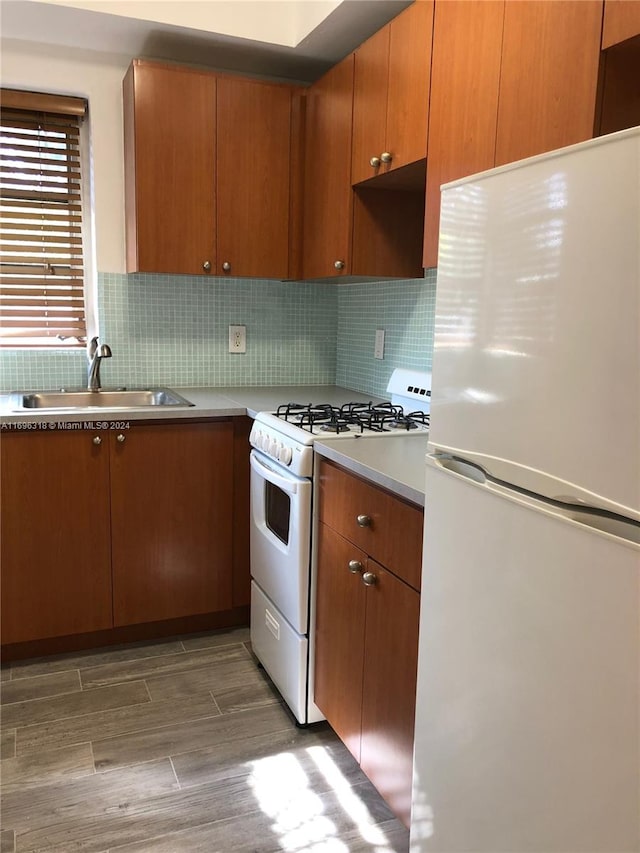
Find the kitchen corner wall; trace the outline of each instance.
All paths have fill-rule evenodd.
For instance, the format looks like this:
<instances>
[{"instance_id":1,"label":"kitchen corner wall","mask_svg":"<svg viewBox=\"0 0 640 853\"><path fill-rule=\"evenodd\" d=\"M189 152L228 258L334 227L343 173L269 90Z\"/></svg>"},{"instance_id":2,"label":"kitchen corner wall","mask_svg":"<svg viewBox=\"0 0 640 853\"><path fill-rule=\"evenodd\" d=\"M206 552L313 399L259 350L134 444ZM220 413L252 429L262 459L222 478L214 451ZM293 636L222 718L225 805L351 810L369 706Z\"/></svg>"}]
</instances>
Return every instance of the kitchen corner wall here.
<instances>
[{"instance_id":1,"label":"kitchen corner wall","mask_svg":"<svg viewBox=\"0 0 640 853\"><path fill-rule=\"evenodd\" d=\"M113 357L101 365L104 385L232 386L237 385L335 384L383 397L388 379L394 366L430 368L436 271L429 271L424 280L370 282L344 285L259 280L221 279L199 276L99 274L98 283L101 338L112 347ZM0 390L78 386L86 383L86 359L83 352L4 351L0 358ZM228 324L247 325L247 354L233 355L228 353ZM375 329L385 328L385 359L373 359Z\"/></svg>"},{"instance_id":2,"label":"kitchen corner wall","mask_svg":"<svg viewBox=\"0 0 640 853\"><path fill-rule=\"evenodd\" d=\"M386 387L393 369L397 367L431 370L432 359L435 309L436 269L426 270L424 279L390 280L351 284L340 284L337 289L337 338L336 385L387 398ZM384 359L374 359L375 329L383 329L385 333Z\"/></svg>"}]
</instances>

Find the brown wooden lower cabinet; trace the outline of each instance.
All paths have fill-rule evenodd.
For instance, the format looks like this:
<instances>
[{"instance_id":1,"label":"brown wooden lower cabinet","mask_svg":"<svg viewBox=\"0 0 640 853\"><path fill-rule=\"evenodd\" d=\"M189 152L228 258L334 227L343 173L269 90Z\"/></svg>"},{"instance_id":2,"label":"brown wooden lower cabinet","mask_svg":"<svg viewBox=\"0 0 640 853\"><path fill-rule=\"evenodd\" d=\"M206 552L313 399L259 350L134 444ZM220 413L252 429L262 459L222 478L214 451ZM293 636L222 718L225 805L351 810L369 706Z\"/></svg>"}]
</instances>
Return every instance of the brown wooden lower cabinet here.
<instances>
[{"instance_id":1,"label":"brown wooden lower cabinet","mask_svg":"<svg viewBox=\"0 0 640 853\"><path fill-rule=\"evenodd\" d=\"M366 628L365 632L360 765L401 819L408 825L410 820L417 668L418 635L420 594L372 560L367 561L367 570L376 576L375 586L365 587L366 605Z\"/></svg>"},{"instance_id":2,"label":"brown wooden lower cabinet","mask_svg":"<svg viewBox=\"0 0 640 853\"><path fill-rule=\"evenodd\" d=\"M247 560L234 561L234 470L242 463L239 479L243 485L248 467L241 451L243 429L234 449L234 423L230 420L132 425L130 429L79 429L71 425L52 431L3 432L0 444L0 495L2 607L2 644L9 645L77 635L218 612L231 618L243 602L245 581L239 576ZM241 493L235 505L244 505Z\"/></svg>"},{"instance_id":3,"label":"brown wooden lower cabinet","mask_svg":"<svg viewBox=\"0 0 640 853\"><path fill-rule=\"evenodd\" d=\"M410 819L419 613L420 595L417 591L326 524L320 523L318 537L315 673L315 702L394 812L408 826ZM328 494L321 492L320 515L322 519L323 507L333 503L330 489ZM419 556L422 540L417 536L412 544ZM386 501L389 493L379 490ZM406 537L407 529L396 534Z\"/></svg>"},{"instance_id":4,"label":"brown wooden lower cabinet","mask_svg":"<svg viewBox=\"0 0 640 853\"><path fill-rule=\"evenodd\" d=\"M100 630L112 626L112 603L109 504L109 447L97 430L43 432L38 429L21 432L3 431L0 441L0 532L2 644L17 643L33 639Z\"/></svg>"},{"instance_id":5,"label":"brown wooden lower cabinet","mask_svg":"<svg viewBox=\"0 0 640 853\"><path fill-rule=\"evenodd\" d=\"M230 609L232 605L232 528L233 424L228 421L220 423L154 425L134 428L111 435L111 518L114 626L169 619L199 613Z\"/></svg>"},{"instance_id":6,"label":"brown wooden lower cabinet","mask_svg":"<svg viewBox=\"0 0 640 853\"><path fill-rule=\"evenodd\" d=\"M314 690L316 702L336 732L358 762L360 761L362 697L366 598L360 575L350 573L348 566L352 559L366 565L366 555L325 525L320 523L318 534L318 564L316 618L316 644Z\"/></svg>"}]
</instances>

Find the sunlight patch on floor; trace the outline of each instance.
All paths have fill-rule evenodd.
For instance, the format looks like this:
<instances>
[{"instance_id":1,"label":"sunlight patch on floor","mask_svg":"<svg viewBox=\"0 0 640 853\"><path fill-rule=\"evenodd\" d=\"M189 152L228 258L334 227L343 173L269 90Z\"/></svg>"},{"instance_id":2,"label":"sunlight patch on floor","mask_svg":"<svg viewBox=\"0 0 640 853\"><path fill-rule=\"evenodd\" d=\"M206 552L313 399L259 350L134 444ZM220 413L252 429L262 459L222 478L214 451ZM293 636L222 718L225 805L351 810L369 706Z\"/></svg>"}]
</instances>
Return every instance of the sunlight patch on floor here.
<instances>
[{"instance_id":1,"label":"sunlight patch on floor","mask_svg":"<svg viewBox=\"0 0 640 853\"><path fill-rule=\"evenodd\" d=\"M372 845L376 853L386 853L391 850L383 831L374 821L367 807L354 792L350 784L338 767L328 754L324 747L310 747L306 750L314 762L336 793L342 807L349 816L365 841Z\"/></svg>"},{"instance_id":2,"label":"sunlight patch on floor","mask_svg":"<svg viewBox=\"0 0 640 853\"><path fill-rule=\"evenodd\" d=\"M324 806L321 799L311 790L307 776L298 760L291 754L284 753L252 762L254 769L248 781L263 812L273 819L272 830L279 836L282 849L291 852L307 850L318 853L348 853L348 848L336 839L336 826L323 814Z\"/></svg>"},{"instance_id":3,"label":"sunlight patch on floor","mask_svg":"<svg viewBox=\"0 0 640 853\"><path fill-rule=\"evenodd\" d=\"M339 839L339 831L334 822L324 814L325 807L323 801L313 790L303 767L298 759L289 752L251 762L253 769L248 782L263 812L273 820L271 829L278 838L282 850L294 853L305 851L312 853L349 853L349 847ZM306 752L329 784L342 808L364 841L371 846L371 853L392 853L392 849L380 827L376 825L367 807L353 791L350 784L328 753L324 746L308 747Z\"/></svg>"}]
</instances>

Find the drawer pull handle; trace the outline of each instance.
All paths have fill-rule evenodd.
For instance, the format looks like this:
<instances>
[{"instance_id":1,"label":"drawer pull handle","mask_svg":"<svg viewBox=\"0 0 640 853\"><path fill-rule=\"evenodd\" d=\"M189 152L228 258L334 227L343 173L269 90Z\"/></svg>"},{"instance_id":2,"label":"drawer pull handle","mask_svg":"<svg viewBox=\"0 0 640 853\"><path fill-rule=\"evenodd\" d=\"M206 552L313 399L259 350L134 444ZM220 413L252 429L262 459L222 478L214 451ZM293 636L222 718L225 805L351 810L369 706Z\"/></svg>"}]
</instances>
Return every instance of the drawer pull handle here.
<instances>
[{"instance_id":1,"label":"drawer pull handle","mask_svg":"<svg viewBox=\"0 0 640 853\"><path fill-rule=\"evenodd\" d=\"M120 433L121 434L118 434L116 438L117 442L122 443L124 444L126 436Z\"/></svg>"},{"instance_id":2,"label":"drawer pull handle","mask_svg":"<svg viewBox=\"0 0 640 853\"><path fill-rule=\"evenodd\" d=\"M377 577L374 573L370 572L365 572L362 576L363 583L367 586L374 586L377 582Z\"/></svg>"},{"instance_id":3,"label":"drawer pull handle","mask_svg":"<svg viewBox=\"0 0 640 853\"><path fill-rule=\"evenodd\" d=\"M359 527L365 528L367 527L371 527L372 523L371 517L367 515L358 515L356 520Z\"/></svg>"},{"instance_id":4,"label":"drawer pull handle","mask_svg":"<svg viewBox=\"0 0 640 853\"><path fill-rule=\"evenodd\" d=\"M350 560L348 564L349 571L354 574L362 572L363 566L361 562L357 560Z\"/></svg>"},{"instance_id":5,"label":"drawer pull handle","mask_svg":"<svg viewBox=\"0 0 640 853\"><path fill-rule=\"evenodd\" d=\"M100 445L102 442L102 438L99 436L95 436L92 440L93 444L96 445Z\"/></svg>"}]
</instances>

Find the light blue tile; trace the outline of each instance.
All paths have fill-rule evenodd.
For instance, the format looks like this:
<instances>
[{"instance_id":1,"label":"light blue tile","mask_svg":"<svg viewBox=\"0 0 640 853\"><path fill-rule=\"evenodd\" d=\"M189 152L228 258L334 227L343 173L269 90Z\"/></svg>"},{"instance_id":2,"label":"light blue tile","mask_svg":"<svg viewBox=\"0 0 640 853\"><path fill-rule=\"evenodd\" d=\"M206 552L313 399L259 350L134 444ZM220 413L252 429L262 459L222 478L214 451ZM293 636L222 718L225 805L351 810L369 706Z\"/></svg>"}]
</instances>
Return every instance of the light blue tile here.
<instances>
[{"instance_id":1,"label":"light blue tile","mask_svg":"<svg viewBox=\"0 0 640 853\"><path fill-rule=\"evenodd\" d=\"M140 384L226 386L232 385L337 384L382 397L394 366L429 368L431 361L436 272L430 270L424 280L388 281L349 285L183 276L101 273L98 278L100 335L112 348L113 358L101 365L104 385ZM86 360L83 352L3 351L0 360L0 389L76 387L86 381ZM228 324L242 324L247 326L247 354L228 354ZM373 344L376 328L385 328L385 359L381 361L373 359Z\"/></svg>"},{"instance_id":2,"label":"light blue tile","mask_svg":"<svg viewBox=\"0 0 640 853\"><path fill-rule=\"evenodd\" d=\"M338 290L338 319L336 384L380 396L386 396L386 386L394 368L399 367L430 370L432 361L435 305L436 270L428 270L424 279L382 281L339 285ZM375 329L385 330L385 351L383 360L374 359Z\"/></svg>"}]
</instances>

